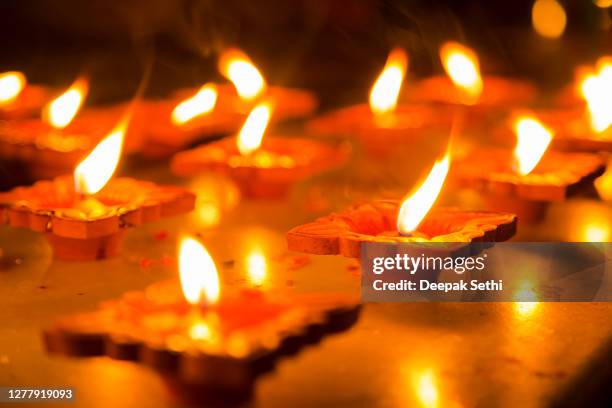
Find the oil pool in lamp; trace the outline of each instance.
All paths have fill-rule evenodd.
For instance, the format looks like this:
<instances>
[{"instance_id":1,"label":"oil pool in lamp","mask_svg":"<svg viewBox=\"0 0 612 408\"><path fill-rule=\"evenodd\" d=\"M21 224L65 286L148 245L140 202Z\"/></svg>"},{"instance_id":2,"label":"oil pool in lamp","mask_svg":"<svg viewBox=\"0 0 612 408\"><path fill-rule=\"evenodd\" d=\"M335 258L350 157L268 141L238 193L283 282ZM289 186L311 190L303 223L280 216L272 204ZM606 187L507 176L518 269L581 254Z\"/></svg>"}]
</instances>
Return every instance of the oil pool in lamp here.
<instances>
[{"instance_id":1,"label":"oil pool in lamp","mask_svg":"<svg viewBox=\"0 0 612 408\"><path fill-rule=\"evenodd\" d=\"M187 236L180 241L178 261L180 280L163 281L149 286L143 291L125 293L121 298L103 303L97 311L68 316L58 321L43 333L47 348L52 353L79 357L105 355L116 359L140 362L160 372L185 397L194 394L204 397L211 394L233 397L250 395L257 376L273 369L278 359L286 355L295 353L306 345L320 341L326 335L349 328L357 321L360 307L356 296L316 293L293 294L286 292L227 287L222 286L214 261L204 247L195 239Z\"/></svg>"},{"instance_id":2,"label":"oil pool in lamp","mask_svg":"<svg viewBox=\"0 0 612 408\"><path fill-rule=\"evenodd\" d=\"M474 188L484 193L485 198L491 208L517 211L520 217L534 221L543 218L549 202L563 200L583 188L591 185L595 178L603 174L606 166L605 160L597 154L561 152L547 150L553 138L553 131L545 127L535 116L528 114L518 114L513 121L517 142L514 150L502 148L481 148L468 152L466 156L456 162L453 173L460 186Z\"/></svg>"},{"instance_id":3,"label":"oil pool in lamp","mask_svg":"<svg viewBox=\"0 0 612 408\"><path fill-rule=\"evenodd\" d=\"M581 70L578 80L578 90L581 100L573 102L572 107L544 109L537 111L538 115L548 124L556 130L555 145L568 150L601 151L612 152L612 57L601 57L594 68L585 67Z\"/></svg>"},{"instance_id":4,"label":"oil pool in lamp","mask_svg":"<svg viewBox=\"0 0 612 408\"><path fill-rule=\"evenodd\" d=\"M397 149L397 143L409 141L414 142L415 138L428 135L422 130L436 126L450 125L449 115L424 105L407 104L397 105L408 64L408 56L402 48L395 48L389 53L385 66L372 87L369 98L369 104L359 104L340 109L311 120L308 125L309 130L316 134L331 135L344 135L357 137L366 150L373 153L386 153L390 149Z\"/></svg>"},{"instance_id":5,"label":"oil pool in lamp","mask_svg":"<svg viewBox=\"0 0 612 408\"><path fill-rule=\"evenodd\" d=\"M487 110L492 107L501 108L533 102L537 95L537 91L531 83L519 80L489 75L482 76L478 56L473 50L461 44L451 41L443 44L440 49L440 59L448 76L435 76L424 79L416 83L410 88L409 97L413 100L423 102L433 102L471 106L480 110Z\"/></svg>"},{"instance_id":6,"label":"oil pool in lamp","mask_svg":"<svg viewBox=\"0 0 612 408\"><path fill-rule=\"evenodd\" d=\"M344 210L321 218L311 223L295 227L287 233L286 239L289 250L321 255L340 255L359 258L362 243L404 243L429 242L450 243L495 242L507 240L515 234L517 220L515 215L502 212L468 211L451 208L432 208L444 184L450 166L450 147L445 156L436 162L421 185L401 202L393 200L384 200L355 205Z\"/></svg>"},{"instance_id":7,"label":"oil pool in lamp","mask_svg":"<svg viewBox=\"0 0 612 408\"><path fill-rule=\"evenodd\" d=\"M73 176L63 176L47 181L40 181L29 187L18 187L6 193L0 193L0 222L15 227L24 227L44 234L52 248L54 257L64 260L84 261L106 258L118 254L126 228L165 217L183 213L193 210L195 199L194 194L178 187L159 186L151 182L141 181L130 178L112 178L119 161L127 123L126 119L107 136L77 165Z\"/></svg>"},{"instance_id":8,"label":"oil pool in lamp","mask_svg":"<svg viewBox=\"0 0 612 408\"><path fill-rule=\"evenodd\" d=\"M51 91L45 87L29 84L24 74L18 71L10 71L8 72L0 73L0 119L15 119L32 117L38 114L43 105L49 100Z\"/></svg>"},{"instance_id":9,"label":"oil pool in lamp","mask_svg":"<svg viewBox=\"0 0 612 408\"><path fill-rule=\"evenodd\" d=\"M227 138L176 154L171 160L171 169L176 175L188 177L209 171L224 174L234 181L244 197L255 198L281 198L285 196L292 185L315 174L341 166L347 159L348 153L345 149L307 139L269 136L263 137L273 112L273 107L270 102L264 101L255 106L247 118L237 137Z\"/></svg>"}]
</instances>

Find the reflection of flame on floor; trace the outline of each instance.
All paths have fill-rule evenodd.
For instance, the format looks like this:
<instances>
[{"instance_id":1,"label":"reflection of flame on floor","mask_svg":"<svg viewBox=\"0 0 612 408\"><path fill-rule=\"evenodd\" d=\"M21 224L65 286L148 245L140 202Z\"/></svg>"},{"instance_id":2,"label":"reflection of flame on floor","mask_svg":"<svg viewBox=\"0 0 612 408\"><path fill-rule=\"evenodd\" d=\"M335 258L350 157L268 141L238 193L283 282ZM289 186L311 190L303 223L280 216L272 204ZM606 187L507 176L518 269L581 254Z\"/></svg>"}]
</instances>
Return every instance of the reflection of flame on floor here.
<instances>
[{"instance_id":1,"label":"reflection of flame on floor","mask_svg":"<svg viewBox=\"0 0 612 408\"><path fill-rule=\"evenodd\" d=\"M515 299L520 300L514 303L514 310L517 317L522 318L527 317L534 313L539 306L538 297L535 289L533 284L526 280L521 285L514 295Z\"/></svg>"}]
</instances>

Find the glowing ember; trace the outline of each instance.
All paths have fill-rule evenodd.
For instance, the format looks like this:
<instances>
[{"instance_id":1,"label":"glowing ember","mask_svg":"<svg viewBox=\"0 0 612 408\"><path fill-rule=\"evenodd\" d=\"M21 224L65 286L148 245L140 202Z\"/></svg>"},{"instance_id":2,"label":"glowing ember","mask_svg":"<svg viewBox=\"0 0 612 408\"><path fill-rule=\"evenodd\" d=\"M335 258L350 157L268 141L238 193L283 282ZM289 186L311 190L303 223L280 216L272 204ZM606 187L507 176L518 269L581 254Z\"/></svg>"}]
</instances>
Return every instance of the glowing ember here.
<instances>
[{"instance_id":1,"label":"glowing ember","mask_svg":"<svg viewBox=\"0 0 612 408\"><path fill-rule=\"evenodd\" d=\"M210 305L214 304L218 301L220 294L220 284L216 267L212 258L203 245L195 239L190 237L186 237L181 240L179 247L179 268L180 280L183 293L187 302L193 305L204 304Z\"/></svg>"},{"instance_id":2,"label":"glowing ember","mask_svg":"<svg viewBox=\"0 0 612 408\"><path fill-rule=\"evenodd\" d=\"M55 128L62 129L66 127L74 118L82 104L88 91L88 82L83 79L77 79L70 88L61 95L49 103L43 110L43 120L45 121Z\"/></svg>"},{"instance_id":3,"label":"glowing ember","mask_svg":"<svg viewBox=\"0 0 612 408\"><path fill-rule=\"evenodd\" d=\"M258 96L265 90L266 84L265 79L246 54L238 49L232 48L223 52L220 58L219 65L220 72L229 80L233 83L240 97L249 101L254 99Z\"/></svg>"},{"instance_id":4,"label":"glowing ember","mask_svg":"<svg viewBox=\"0 0 612 408\"><path fill-rule=\"evenodd\" d=\"M125 120L100 142L98 144L83 161L78 164L74 172L75 189L78 193L90 195L94 194L101 190L111 178L117 167L120 157L127 124Z\"/></svg>"},{"instance_id":5,"label":"glowing ember","mask_svg":"<svg viewBox=\"0 0 612 408\"><path fill-rule=\"evenodd\" d=\"M549 38L557 38L561 36L565 29L567 21L567 15L562 5L556 0L536 0L532 9L532 23L535 30L541 36Z\"/></svg>"},{"instance_id":6,"label":"glowing ember","mask_svg":"<svg viewBox=\"0 0 612 408\"><path fill-rule=\"evenodd\" d=\"M446 71L453 83L465 93L468 98L465 103L475 103L478 99L483 89L483 84L480 72L478 57L474 51L456 42L447 42L440 48L440 57Z\"/></svg>"},{"instance_id":7,"label":"glowing ember","mask_svg":"<svg viewBox=\"0 0 612 408\"><path fill-rule=\"evenodd\" d=\"M25 86L26 82L26 78L22 73L13 71L0 74L0 106L8 105L14 101L19 95Z\"/></svg>"},{"instance_id":8,"label":"glowing ember","mask_svg":"<svg viewBox=\"0 0 612 408\"><path fill-rule=\"evenodd\" d=\"M407 68L408 62L408 58L404 50L400 48L395 48L390 53L384 68L374 84L370 94L370 107L372 112L379 115L394 111L397 104L398 97Z\"/></svg>"},{"instance_id":9,"label":"glowing ember","mask_svg":"<svg viewBox=\"0 0 612 408\"><path fill-rule=\"evenodd\" d=\"M262 142L263 136L271 117L272 109L271 105L266 102L262 102L253 108L246 120L238 135L237 142L238 151L243 155L247 155L253 152L259 148Z\"/></svg>"},{"instance_id":10,"label":"glowing ember","mask_svg":"<svg viewBox=\"0 0 612 408\"><path fill-rule=\"evenodd\" d=\"M403 235L411 235L416 229L434 204L441 190L449 170L450 164L450 146L442 160L436 161L426 179L416 191L405 199L402 203L398 214L397 225L398 232Z\"/></svg>"},{"instance_id":11,"label":"glowing ember","mask_svg":"<svg viewBox=\"0 0 612 408\"><path fill-rule=\"evenodd\" d=\"M535 117L523 116L517 119L514 124L514 130L517 136L517 144L514 151L514 171L522 175L527 175L534 169L541 159L548 147L552 139L553 135L552 131L543 126Z\"/></svg>"},{"instance_id":12,"label":"glowing ember","mask_svg":"<svg viewBox=\"0 0 612 408\"><path fill-rule=\"evenodd\" d=\"M587 103L588 110L590 115L592 129L598 133L602 132L609 128L612 124L612 57L603 57L598 61L597 68L597 72L586 75L582 81L580 86L580 90Z\"/></svg>"},{"instance_id":13,"label":"glowing ember","mask_svg":"<svg viewBox=\"0 0 612 408\"><path fill-rule=\"evenodd\" d=\"M206 84L193 96L182 102L177 105L172 112L171 117L172 123L176 125L181 125L197 117L211 112L214 108L216 104L218 93L215 84Z\"/></svg>"}]
</instances>

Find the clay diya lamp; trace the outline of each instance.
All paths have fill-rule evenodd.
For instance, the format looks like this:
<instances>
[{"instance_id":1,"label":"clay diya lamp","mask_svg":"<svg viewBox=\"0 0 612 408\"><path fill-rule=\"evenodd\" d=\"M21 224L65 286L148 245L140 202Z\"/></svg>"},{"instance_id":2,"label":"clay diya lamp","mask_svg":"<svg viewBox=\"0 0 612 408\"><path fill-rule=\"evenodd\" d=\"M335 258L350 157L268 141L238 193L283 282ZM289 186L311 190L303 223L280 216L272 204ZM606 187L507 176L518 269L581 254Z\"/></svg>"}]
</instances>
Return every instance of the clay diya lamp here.
<instances>
[{"instance_id":1,"label":"clay diya lamp","mask_svg":"<svg viewBox=\"0 0 612 408\"><path fill-rule=\"evenodd\" d=\"M583 68L579 78L578 87L582 100L575 103L573 107L538 110L538 116L542 118L544 122L551 125L555 130L555 145L568 150L604 151L612 152L612 60L603 58L594 69Z\"/></svg>"},{"instance_id":2,"label":"clay diya lamp","mask_svg":"<svg viewBox=\"0 0 612 408\"><path fill-rule=\"evenodd\" d=\"M464 45L454 42L446 42L440 49L440 58L447 75L434 76L419 81L410 87L408 96L410 100L422 102L431 102L463 106L467 116L475 121L468 120L466 124L473 124L482 121L490 122L496 119L498 113L503 112L509 107L528 104L534 101L537 96L537 90L530 82L490 75L482 76L478 57L474 51Z\"/></svg>"},{"instance_id":3,"label":"clay diya lamp","mask_svg":"<svg viewBox=\"0 0 612 408\"><path fill-rule=\"evenodd\" d=\"M467 211L451 208L435 208L430 211L442 187L449 168L450 155L448 151L444 158L436 162L423 183L402 202L393 200L377 201L356 205L340 212L323 217L313 222L293 228L286 235L287 245L289 250L321 255L340 255L359 258L362 243L442 243L438 249L452 253L459 250L463 243L482 242L482 247L498 241L504 241L512 237L516 230L517 219L515 215L503 212ZM470 245L469 250L478 248Z\"/></svg>"},{"instance_id":4,"label":"clay diya lamp","mask_svg":"<svg viewBox=\"0 0 612 408\"><path fill-rule=\"evenodd\" d=\"M315 343L329 334L347 329L356 322L360 309L358 299L344 295L328 294L306 294L302 295L249 289L222 288L213 259L199 242L189 236L181 241L178 258L180 280L166 281L151 285L143 291L125 293L120 299L104 302L96 311L64 317L43 332L46 346L51 353L78 357L103 356L141 363L158 371L183 398L196 399L218 395L227 402L228 397L250 397L256 378L272 369L281 357L296 353L306 345Z\"/></svg>"},{"instance_id":5,"label":"clay diya lamp","mask_svg":"<svg viewBox=\"0 0 612 408\"><path fill-rule=\"evenodd\" d=\"M0 73L0 119L15 119L28 117L32 117L38 114L42 107L50 98L51 91L45 87L27 83L26 77L23 73L16 71L10 71L8 72Z\"/></svg>"},{"instance_id":6,"label":"clay diya lamp","mask_svg":"<svg viewBox=\"0 0 612 408\"><path fill-rule=\"evenodd\" d=\"M91 152L76 168L73 176L62 176L49 181L40 181L29 187L18 187L6 193L0 193L1 222L10 226L27 228L44 234L53 250L54 257L65 260L85 261L110 257L118 253L126 229L142 223L156 220L163 217L184 213L194 209L195 195L179 187L164 187L148 182L127 178L111 178L118 164L127 123L123 122L94 148Z\"/></svg>"},{"instance_id":7,"label":"clay diya lamp","mask_svg":"<svg viewBox=\"0 0 612 408\"><path fill-rule=\"evenodd\" d=\"M235 110L226 102L222 101L223 96L215 84L206 84L197 91L185 96L175 97L165 100L141 102L135 111L133 120L142 131L142 139L146 141L138 148L139 152L148 157L161 157L170 155L196 142L216 137L237 131L245 117L244 113Z\"/></svg>"},{"instance_id":8,"label":"clay diya lamp","mask_svg":"<svg viewBox=\"0 0 612 408\"><path fill-rule=\"evenodd\" d=\"M490 208L511 210L517 213L519 217L535 221L540 220L551 202L563 200L584 188L592 186L593 181L604 172L606 165L605 159L597 154L563 152L546 150L553 137L553 132L544 126L534 116L522 116L515 120L515 132L518 140L514 150L502 148L485 148L477 149L469 153L454 166L454 176L459 185L481 191Z\"/></svg>"},{"instance_id":9,"label":"clay diya lamp","mask_svg":"<svg viewBox=\"0 0 612 408\"><path fill-rule=\"evenodd\" d=\"M236 48L229 48L220 55L218 66L219 72L232 83L215 84L218 94L218 100L219 110L223 112L231 112L246 117L253 108L257 104L263 99L271 102L276 106L275 115L275 120L281 121L287 119L298 118L311 115L317 109L318 101L313 92L301 89L269 85L260 71L244 52ZM194 89L183 89L174 93L173 98L184 99L194 94ZM240 120L235 126L234 131L239 127Z\"/></svg>"},{"instance_id":10,"label":"clay diya lamp","mask_svg":"<svg viewBox=\"0 0 612 408\"><path fill-rule=\"evenodd\" d=\"M427 105L407 104L397 106L397 102L408 65L408 58L404 50L400 48L395 48L390 53L384 68L374 84L370 93L369 104L359 104L339 109L310 120L308 124L308 129L312 134L327 135L344 135L356 138L366 151L375 155L386 156L391 152L396 150L398 145L417 142L429 134L423 129L447 128L450 123L450 109L441 108L437 109Z\"/></svg>"},{"instance_id":11,"label":"clay diya lamp","mask_svg":"<svg viewBox=\"0 0 612 408\"><path fill-rule=\"evenodd\" d=\"M263 137L272 112L272 106L267 102L263 102L255 107L245 122L237 137L226 138L175 155L171 161L171 169L176 175L188 177L209 171L225 175L235 183L243 197L256 198L276 199L285 197L294 184L315 174L339 167L348 159L348 153L345 149L312 140L297 138Z\"/></svg>"}]
</instances>

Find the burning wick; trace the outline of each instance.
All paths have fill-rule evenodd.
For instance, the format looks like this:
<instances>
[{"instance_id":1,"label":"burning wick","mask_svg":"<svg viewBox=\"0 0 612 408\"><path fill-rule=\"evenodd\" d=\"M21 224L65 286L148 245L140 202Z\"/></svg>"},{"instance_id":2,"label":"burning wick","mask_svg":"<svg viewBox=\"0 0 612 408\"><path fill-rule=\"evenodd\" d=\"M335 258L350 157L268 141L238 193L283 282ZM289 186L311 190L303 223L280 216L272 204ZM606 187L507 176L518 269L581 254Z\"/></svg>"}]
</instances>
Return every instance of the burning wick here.
<instances>
[{"instance_id":1,"label":"burning wick","mask_svg":"<svg viewBox=\"0 0 612 408\"><path fill-rule=\"evenodd\" d=\"M78 112L88 92L88 82L84 79L78 79L72 84L70 88L43 108L42 119L56 129L62 129L69 125Z\"/></svg>"},{"instance_id":2,"label":"burning wick","mask_svg":"<svg viewBox=\"0 0 612 408\"><path fill-rule=\"evenodd\" d=\"M404 50L400 48L395 48L390 52L383 70L374 84L370 93L369 105L372 111L377 117L391 113L395 110L402 84L407 68L408 62L408 58Z\"/></svg>"},{"instance_id":3,"label":"burning wick","mask_svg":"<svg viewBox=\"0 0 612 408\"><path fill-rule=\"evenodd\" d=\"M479 60L477 54L469 48L461 44L454 42L446 42L440 49L440 55L444 68L451 80L457 88L461 90L463 95L462 102L469 105L475 104L478 100L483 90L483 83L480 71Z\"/></svg>"},{"instance_id":4,"label":"burning wick","mask_svg":"<svg viewBox=\"0 0 612 408\"><path fill-rule=\"evenodd\" d=\"M187 236L180 241L178 262L181 287L185 299L192 307L187 319L189 323L189 337L194 340L210 342L217 338L219 332L216 328L218 324L218 316L210 311L218 302L220 295L220 284L217 269L214 261L204 246L193 237ZM202 308L206 308L206 314L202 313Z\"/></svg>"},{"instance_id":5,"label":"burning wick","mask_svg":"<svg viewBox=\"0 0 612 408\"><path fill-rule=\"evenodd\" d=\"M514 122L514 129L517 136L517 144L514 153L514 157L513 170L519 174L525 176L532 172L542 158L552 139L553 135L552 131L543 126L535 117L529 116L522 116Z\"/></svg>"},{"instance_id":6,"label":"burning wick","mask_svg":"<svg viewBox=\"0 0 612 408\"><path fill-rule=\"evenodd\" d=\"M404 199L398 212L397 225L398 232L401 236L410 237L414 235L416 230L435 202L441 190L449 170L450 164L450 144L443 158L435 162L425 180L414 193Z\"/></svg>"},{"instance_id":7,"label":"burning wick","mask_svg":"<svg viewBox=\"0 0 612 408\"><path fill-rule=\"evenodd\" d=\"M216 104L218 95L217 89L214 84L205 84L195 95L179 103L172 112L171 117L172 123L178 125L182 125L197 117L210 113L214 108Z\"/></svg>"},{"instance_id":8,"label":"burning wick","mask_svg":"<svg viewBox=\"0 0 612 408\"><path fill-rule=\"evenodd\" d=\"M253 108L246 120L238 135L237 142L237 147L241 155L246 156L251 154L257 150L261 145L264 133L269 123L272 111L272 105L268 102L262 102Z\"/></svg>"},{"instance_id":9,"label":"burning wick","mask_svg":"<svg viewBox=\"0 0 612 408\"><path fill-rule=\"evenodd\" d=\"M229 80L233 83L241 99L248 101L252 101L262 94L266 87L266 82L263 76L250 59L243 51L235 48L231 48L226 50L221 54L219 62L219 71Z\"/></svg>"},{"instance_id":10,"label":"burning wick","mask_svg":"<svg viewBox=\"0 0 612 408\"><path fill-rule=\"evenodd\" d=\"M23 90L26 84L26 79L24 75L20 72L15 71L11 71L0 74L0 106L8 105L15 101L20 94Z\"/></svg>"},{"instance_id":11,"label":"burning wick","mask_svg":"<svg viewBox=\"0 0 612 408\"><path fill-rule=\"evenodd\" d=\"M105 213L106 207L94 197L108 182L113 175L118 165L121 153L127 122L123 121L91 151L87 157L76 166L74 173L74 183L75 190L80 198L76 204L77 208L88 216L94 217L99 216Z\"/></svg>"}]
</instances>

